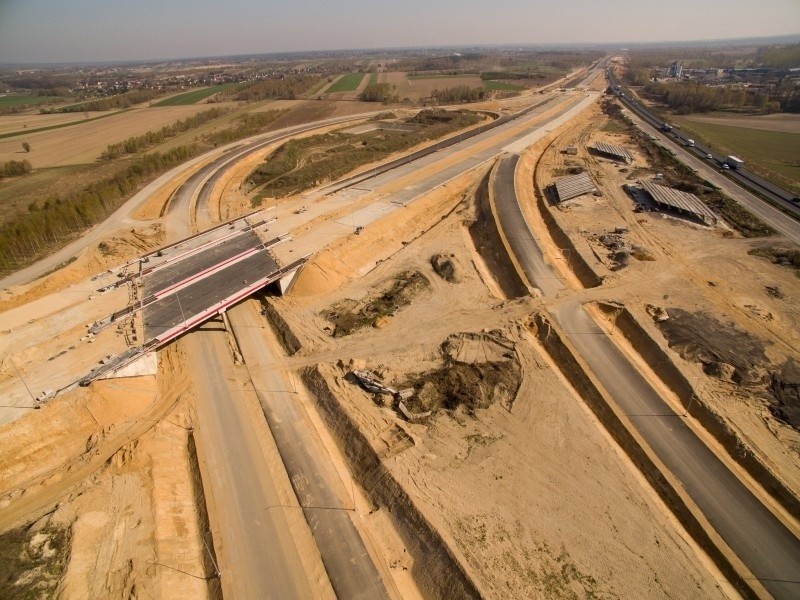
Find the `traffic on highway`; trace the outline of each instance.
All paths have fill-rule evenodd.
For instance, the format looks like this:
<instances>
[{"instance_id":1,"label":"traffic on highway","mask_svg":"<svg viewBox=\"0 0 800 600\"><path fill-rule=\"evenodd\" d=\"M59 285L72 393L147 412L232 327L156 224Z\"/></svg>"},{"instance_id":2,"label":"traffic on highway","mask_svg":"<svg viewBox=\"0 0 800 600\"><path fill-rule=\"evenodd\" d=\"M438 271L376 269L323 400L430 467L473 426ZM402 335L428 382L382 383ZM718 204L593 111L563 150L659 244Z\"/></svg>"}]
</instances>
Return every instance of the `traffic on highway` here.
<instances>
[{"instance_id":1,"label":"traffic on highway","mask_svg":"<svg viewBox=\"0 0 800 600\"><path fill-rule=\"evenodd\" d=\"M658 131L671 136L689 152L701 159L707 160L725 172L727 176L750 191L770 202L795 218L800 218L800 198L772 183L767 181L743 167L743 160L738 163L732 159L736 157L724 157L713 154L710 149L698 144L687 136L677 128L660 119L634 99L630 91L625 89L619 82L612 69L608 68L606 72L609 83L621 102L630 110Z\"/></svg>"}]
</instances>

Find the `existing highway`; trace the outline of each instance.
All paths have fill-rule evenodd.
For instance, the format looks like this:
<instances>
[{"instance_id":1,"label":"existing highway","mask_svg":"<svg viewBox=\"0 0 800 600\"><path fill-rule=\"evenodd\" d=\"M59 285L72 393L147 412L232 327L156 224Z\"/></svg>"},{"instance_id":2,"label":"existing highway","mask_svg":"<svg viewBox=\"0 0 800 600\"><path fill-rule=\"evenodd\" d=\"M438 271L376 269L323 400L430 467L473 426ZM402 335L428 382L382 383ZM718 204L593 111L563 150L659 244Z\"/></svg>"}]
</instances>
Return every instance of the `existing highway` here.
<instances>
[{"instance_id":1,"label":"existing highway","mask_svg":"<svg viewBox=\"0 0 800 600\"><path fill-rule=\"evenodd\" d=\"M597 378L625 413L646 442L666 466L681 482L688 493L719 534L769 592L779 599L800 598L800 540L750 492L747 488L693 432L659 395L596 324L577 300L554 304L550 312ZM501 226L512 233L506 234L512 250L532 285L540 289L545 297L553 299L565 286L545 260L537 242L524 220L514 188L514 173L517 157L507 156L499 160L491 193L496 204Z\"/></svg>"},{"instance_id":2,"label":"existing highway","mask_svg":"<svg viewBox=\"0 0 800 600\"><path fill-rule=\"evenodd\" d=\"M746 169L730 169L727 174L742 186L763 196L796 218L800 218L800 204L794 201L797 197L776 185L769 182ZM660 130L664 122L631 97L630 92L626 95L613 73L609 68L607 75L609 81L618 93L619 99L625 106L649 125ZM688 154L704 159L710 154L710 150L696 144L688 146L689 138L680 131L674 128L668 132L680 144L685 148ZM725 157L713 156L711 159L715 165L722 166Z\"/></svg>"},{"instance_id":3,"label":"existing highway","mask_svg":"<svg viewBox=\"0 0 800 600\"><path fill-rule=\"evenodd\" d=\"M679 160L699 173L701 177L719 188L732 199L740 204L779 233L795 243L800 244L800 222L750 192L725 176L707 160L700 158L689 152L687 148L659 132L661 139L657 142L672 150ZM643 130L657 131L651 125L640 118L636 113L631 113L631 119Z\"/></svg>"}]
</instances>

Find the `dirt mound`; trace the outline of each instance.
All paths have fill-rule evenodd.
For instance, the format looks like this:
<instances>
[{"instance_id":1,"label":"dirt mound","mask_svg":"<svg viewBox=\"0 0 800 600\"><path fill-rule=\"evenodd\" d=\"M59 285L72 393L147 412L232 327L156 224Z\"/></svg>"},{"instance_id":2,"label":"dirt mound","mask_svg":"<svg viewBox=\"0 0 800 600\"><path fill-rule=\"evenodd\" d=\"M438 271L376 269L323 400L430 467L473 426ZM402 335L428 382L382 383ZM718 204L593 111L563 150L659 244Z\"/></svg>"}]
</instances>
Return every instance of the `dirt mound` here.
<instances>
[{"instance_id":1,"label":"dirt mound","mask_svg":"<svg viewBox=\"0 0 800 600\"><path fill-rule=\"evenodd\" d=\"M386 287L374 294L369 295L361 301L346 299L334 305L321 314L333 324L332 334L335 338L348 335L364 327L386 324L382 320L393 315L397 310L411 303L414 297L430 286L428 279L421 273L417 271L409 271L400 274Z\"/></svg>"},{"instance_id":2,"label":"dirt mound","mask_svg":"<svg viewBox=\"0 0 800 600\"><path fill-rule=\"evenodd\" d=\"M670 319L655 322L670 345L686 360L702 363L705 372L711 376L730 374L731 380L741 385L753 385L763 383L767 374L765 368L769 365L763 342L744 331L737 329L733 323L723 323L705 313L693 313L676 308L669 308L668 312ZM730 369L716 363L724 363L733 367L732 374Z\"/></svg>"},{"instance_id":3,"label":"dirt mound","mask_svg":"<svg viewBox=\"0 0 800 600\"><path fill-rule=\"evenodd\" d=\"M292 296L310 296L327 293L337 289L350 279L358 275L354 270L346 265L334 252L328 250L320 253L307 263L300 272L291 290Z\"/></svg>"},{"instance_id":4,"label":"dirt mound","mask_svg":"<svg viewBox=\"0 0 800 600\"><path fill-rule=\"evenodd\" d=\"M458 281L454 262L450 259L453 257L449 257L439 254L438 254L431 257L430 261L432 267L436 273L446 281L453 283Z\"/></svg>"},{"instance_id":5,"label":"dirt mound","mask_svg":"<svg viewBox=\"0 0 800 600\"><path fill-rule=\"evenodd\" d=\"M459 333L451 336L442 344L442 351L450 361L468 364L475 364L515 360L514 345L503 338L498 334L487 334Z\"/></svg>"},{"instance_id":6,"label":"dirt mound","mask_svg":"<svg viewBox=\"0 0 800 600\"><path fill-rule=\"evenodd\" d=\"M769 409L775 417L789 424L796 429L800 429L800 365L790 357L779 371L771 372L770 389L774 400Z\"/></svg>"},{"instance_id":7,"label":"dirt mound","mask_svg":"<svg viewBox=\"0 0 800 600\"><path fill-rule=\"evenodd\" d=\"M404 402L412 412L436 411L441 409L455 410L461 407L470 415L474 415L478 408L486 408L498 401L508 408L512 406L522 379L521 369L512 343L495 334L461 334L452 335L441 346L444 364L439 368L410 377L410 383L403 387L413 387L415 394Z\"/></svg>"},{"instance_id":8,"label":"dirt mound","mask_svg":"<svg viewBox=\"0 0 800 600\"><path fill-rule=\"evenodd\" d=\"M615 271L625 268L630 264L630 258L632 257L640 261L651 261L656 260L646 248L630 243L620 233L607 233L609 234L591 235L589 239L603 246L608 252L607 257L610 262L609 269Z\"/></svg>"},{"instance_id":9,"label":"dirt mound","mask_svg":"<svg viewBox=\"0 0 800 600\"><path fill-rule=\"evenodd\" d=\"M128 259L157 247L165 239L161 224L155 223L140 229L132 229L128 232L102 241L95 247L88 248L79 255L58 266L50 273L28 284L14 288L14 293L0 302L0 312L12 309L52 293L59 291L86 278L90 275L118 265Z\"/></svg>"}]
</instances>

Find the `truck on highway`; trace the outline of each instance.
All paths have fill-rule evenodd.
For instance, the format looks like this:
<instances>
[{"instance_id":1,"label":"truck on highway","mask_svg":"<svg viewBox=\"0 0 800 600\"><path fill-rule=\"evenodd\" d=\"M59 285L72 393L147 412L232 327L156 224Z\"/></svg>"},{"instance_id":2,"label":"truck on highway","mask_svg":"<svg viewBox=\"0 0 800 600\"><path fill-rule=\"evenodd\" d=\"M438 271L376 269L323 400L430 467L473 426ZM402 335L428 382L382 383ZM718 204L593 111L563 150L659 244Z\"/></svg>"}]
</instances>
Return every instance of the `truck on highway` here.
<instances>
[{"instance_id":1,"label":"truck on highway","mask_svg":"<svg viewBox=\"0 0 800 600\"><path fill-rule=\"evenodd\" d=\"M729 168L734 169L741 169L744 165L744 161L737 157L730 155L725 158L724 164L728 165Z\"/></svg>"}]
</instances>

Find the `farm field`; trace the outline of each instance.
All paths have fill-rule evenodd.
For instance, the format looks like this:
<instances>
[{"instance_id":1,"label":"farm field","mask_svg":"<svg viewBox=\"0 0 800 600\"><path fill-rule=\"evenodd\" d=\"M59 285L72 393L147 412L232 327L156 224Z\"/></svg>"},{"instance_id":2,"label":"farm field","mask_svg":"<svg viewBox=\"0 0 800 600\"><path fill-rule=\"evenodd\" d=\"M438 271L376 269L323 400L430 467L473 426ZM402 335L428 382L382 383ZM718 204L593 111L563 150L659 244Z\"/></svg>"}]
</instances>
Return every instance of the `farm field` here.
<instances>
[{"instance_id":1,"label":"farm field","mask_svg":"<svg viewBox=\"0 0 800 600\"><path fill-rule=\"evenodd\" d=\"M182 106L195 104L215 94L229 89L238 84L228 83L195 90L169 97L154 104L153 107L176 106Z\"/></svg>"},{"instance_id":2,"label":"farm field","mask_svg":"<svg viewBox=\"0 0 800 600\"><path fill-rule=\"evenodd\" d=\"M350 73L341 77L337 80L327 89L327 93L348 92L356 90L361 82L365 75L364 73Z\"/></svg>"},{"instance_id":3,"label":"farm field","mask_svg":"<svg viewBox=\"0 0 800 600\"><path fill-rule=\"evenodd\" d=\"M456 79L466 77L470 77L473 75L457 74L407 74L407 78L410 80L440 79Z\"/></svg>"},{"instance_id":4,"label":"farm field","mask_svg":"<svg viewBox=\"0 0 800 600\"><path fill-rule=\"evenodd\" d=\"M81 164L95 161L109 144L121 142L130 137L144 134L210 108L202 104L198 105L152 108L140 108L127 111L102 119L67 127L0 140L0 162L25 159L35 168ZM21 145L25 141L32 147L29 153L24 152Z\"/></svg>"},{"instance_id":5,"label":"farm field","mask_svg":"<svg viewBox=\"0 0 800 600\"><path fill-rule=\"evenodd\" d=\"M328 85L328 81L326 79L322 79L313 86L313 87L309 89L306 93L307 96L313 96L319 93L322 89Z\"/></svg>"},{"instance_id":6,"label":"farm field","mask_svg":"<svg viewBox=\"0 0 800 600\"><path fill-rule=\"evenodd\" d=\"M754 129L792 133L800 133L800 114L777 113L768 115L756 115L752 116L717 114L712 113L708 115L693 115L685 117L687 121Z\"/></svg>"},{"instance_id":7,"label":"farm field","mask_svg":"<svg viewBox=\"0 0 800 600\"><path fill-rule=\"evenodd\" d=\"M23 132L26 130L32 130L45 127L60 126L71 123L80 123L86 120L84 113L58 113L56 114L12 114L0 116L0 135L16 132ZM89 118L94 118L108 113L100 111L89 113Z\"/></svg>"},{"instance_id":8,"label":"farm field","mask_svg":"<svg viewBox=\"0 0 800 600\"><path fill-rule=\"evenodd\" d=\"M483 88L484 83L478 75L466 76L426 77L425 78L415 77L411 79L403 72L385 72L378 74L378 83L388 83L396 86L400 100L407 98L414 101L424 98L430 97L434 90L463 86L474 88Z\"/></svg>"},{"instance_id":9,"label":"farm field","mask_svg":"<svg viewBox=\"0 0 800 600\"><path fill-rule=\"evenodd\" d=\"M10 107L29 105L36 105L58 100L64 100L64 98L57 96L37 96L13 94L0 94L0 109Z\"/></svg>"},{"instance_id":10,"label":"farm field","mask_svg":"<svg viewBox=\"0 0 800 600\"><path fill-rule=\"evenodd\" d=\"M724 155L733 154L743 159L748 168L779 185L790 189L796 193L800 193L800 134L783 131L775 131L697 121L684 117L674 117L674 121L681 127L684 132L707 144L716 152Z\"/></svg>"}]
</instances>

